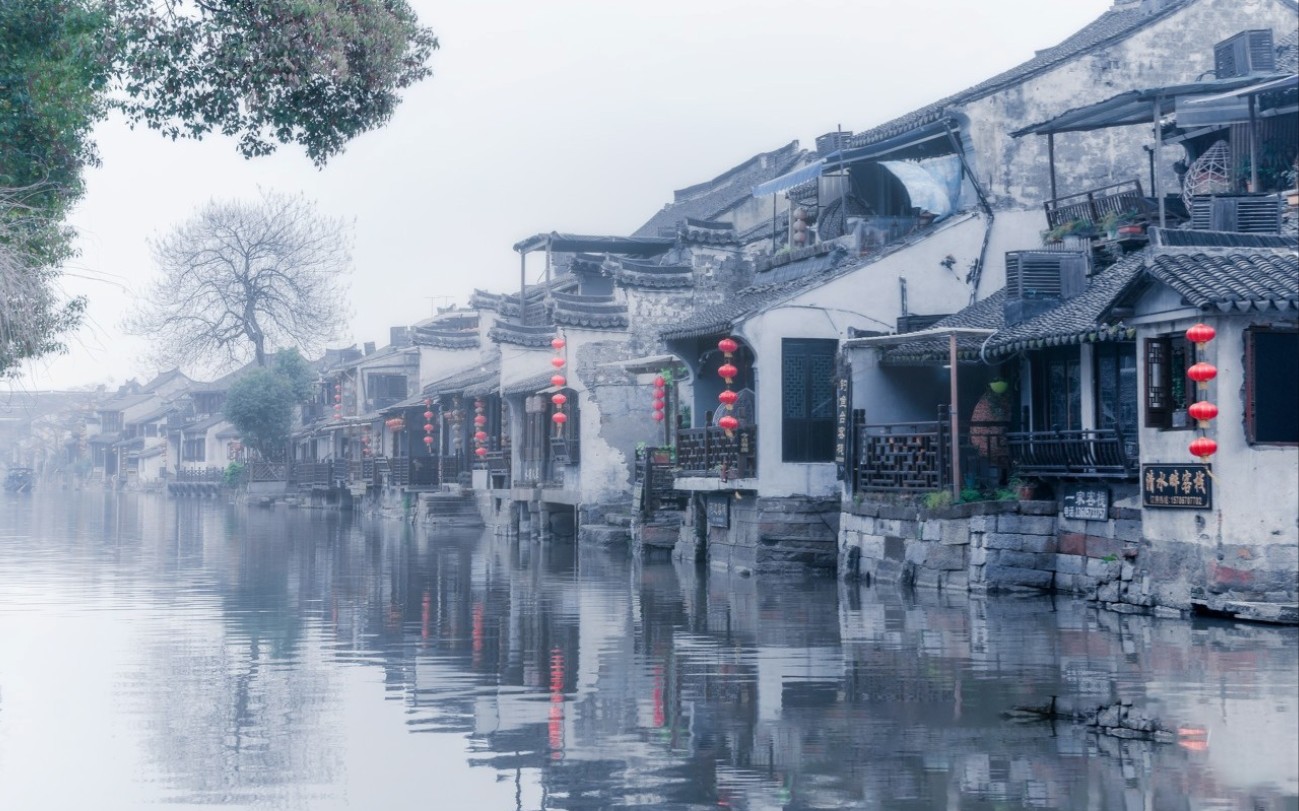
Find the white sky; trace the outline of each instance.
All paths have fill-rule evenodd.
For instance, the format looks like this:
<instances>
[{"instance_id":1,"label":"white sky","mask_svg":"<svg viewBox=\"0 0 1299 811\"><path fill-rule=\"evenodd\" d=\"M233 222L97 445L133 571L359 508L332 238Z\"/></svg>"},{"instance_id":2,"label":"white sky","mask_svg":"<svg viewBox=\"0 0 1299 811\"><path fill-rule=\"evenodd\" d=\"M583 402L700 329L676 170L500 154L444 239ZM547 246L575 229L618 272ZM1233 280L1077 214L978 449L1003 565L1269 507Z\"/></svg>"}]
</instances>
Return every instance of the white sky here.
<instances>
[{"instance_id":1,"label":"white sky","mask_svg":"<svg viewBox=\"0 0 1299 811\"><path fill-rule=\"evenodd\" d=\"M338 343L387 342L389 326L418 322L439 305L466 302L474 287L503 291L517 288L518 260L510 245L529 234L553 230L597 234L630 234L670 200L673 190L709 179L749 157L796 140L811 149L814 137L837 128L859 131L958 91L1051 47L1103 12L1111 0L802 0L648 0L634 4L619 0L477 0L452 4L413 0L421 18L441 39L430 78L408 92L388 127L362 136L320 172L294 146L252 161L240 158L231 139L173 143L148 130L131 131L115 119L96 130L103 166L87 172L88 193L72 219L81 234L82 254L61 283L68 294L86 294L90 301L88 323L71 338L68 355L31 364L18 387L63 388L152 376L142 341L122 335L120 318L154 273L145 239L169 230L210 198L252 198L259 186L308 195L325 213L355 220L352 334Z\"/></svg>"}]
</instances>

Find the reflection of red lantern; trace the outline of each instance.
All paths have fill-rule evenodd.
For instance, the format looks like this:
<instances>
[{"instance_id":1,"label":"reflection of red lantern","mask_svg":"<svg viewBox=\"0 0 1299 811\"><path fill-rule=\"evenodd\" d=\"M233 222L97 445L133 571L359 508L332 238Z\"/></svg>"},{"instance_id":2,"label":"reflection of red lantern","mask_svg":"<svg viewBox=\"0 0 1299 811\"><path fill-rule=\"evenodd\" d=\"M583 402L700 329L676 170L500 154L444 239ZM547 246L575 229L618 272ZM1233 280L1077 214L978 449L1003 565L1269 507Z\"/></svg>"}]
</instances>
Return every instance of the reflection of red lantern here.
<instances>
[{"instance_id":1,"label":"reflection of red lantern","mask_svg":"<svg viewBox=\"0 0 1299 811\"><path fill-rule=\"evenodd\" d=\"M729 357L738 350L738 343L730 337L721 339L718 343L718 349L722 351L726 357Z\"/></svg>"},{"instance_id":2,"label":"reflection of red lantern","mask_svg":"<svg viewBox=\"0 0 1299 811\"><path fill-rule=\"evenodd\" d=\"M729 432L734 431L739 425L739 421L734 416L727 415L718 420L718 426Z\"/></svg>"},{"instance_id":3,"label":"reflection of red lantern","mask_svg":"<svg viewBox=\"0 0 1299 811\"><path fill-rule=\"evenodd\" d=\"M433 442L433 438L426 435L423 439L424 444L427 446L431 445Z\"/></svg>"},{"instance_id":4,"label":"reflection of red lantern","mask_svg":"<svg viewBox=\"0 0 1299 811\"><path fill-rule=\"evenodd\" d=\"M1188 411L1189 416L1198 421L1200 428L1209 428L1208 422L1218 416L1218 408L1213 403L1205 401L1201 401L1193 403L1189 406Z\"/></svg>"},{"instance_id":5,"label":"reflection of red lantern","mask_svg":"<svg viewBox=\"0 0 1299 811\"><path fill-rule=\"evenodd\" d=\"M487 448L483 447L479 447L475 449L476 455L480 457L485 457L488 453Z\"/></svg>"},{"instance_id":6,"label":"reflection of red lantern","mask_svg":"<svg viewBox=\"0 0 1299 811\"><path fill-rule=\"evenodd\" d=\"M567 420L567 415L562 412L557 412L552 415L552 420L555 424L559 425L563 425Z\"/></svg>"},{"instance_id":7,"label":"reflection of red lantern","mask_svg":"<svg viewBox=\"0 0 1299 811\"><path fill-rule=\"evenodd\" d=\"M1189 446L1189 450L1192 455L1207 463L1208 459L1217 451L1217 445L1215 441L1207 437L1199 437L1191 442Z\"/></svg>"},{"instance_id":8,"label":"reflection of red lantern","mask_svg":"<svg viewBox=\"0 0 1299 811\"><path fill-rule=\"evenodd\" d=\"M727 389L718 394L718 400L729 409L731 407L737 402L739 395L734 390Z\"/></svg>"},{"instance_id":9,"label":"reflection of red lantern","mask_svg":"<svg viewBox=\"0 0 1299 811\"><path fill-rule=\"evenodd\" d=\"M562 374L557 374L551 377L551 382L552 386L558 387L562 387L566 385L566 379Z\"/></svg>"},{"instance_id":10,"label":"reflection of red lantern","mask_svg":"<svg viewBox=\"0 0 1299 811\"><path fill-rule=\"evenodd\" d=\"M725 363L718 369L718 373L728 384L737 376L738 372L737 367L730 363Z\"/></svg>"},{"instance_id":11,"label":"reflection of red lantern","mask_svg":"<svg viewBox=\"0 0 1299 811\"><path fill-rule=\"evenodd\" d=\"M477 426L485 426L487 423L487 418L483 415L479 415L474 418L474 424Z\"/></svg>"},{"instance_id":12,"label":"reflection of red lantern","mask_svg":"<svg viewBox=\"0 0 1299 811\"><path fill-rule=\"evenodd\" d=\"M553 404L559 407L561 407L566 404L568 398L562 393L556 392L558 393L553 394L551 399Z\"/></svg>"},{"instance_id":13,"label":"reflection of red lantern","mask_svg":"<svg viewBox=\"0 0 1299 811\"><path fill-rule=\"evenodd\" d=\"M652 412L652 418L657 422L662 422L665 418L665 412L661 409L657 409Z\"/></svg>"},{"instance_id":14,"label":"reflection of red lantern","mask_svg":"<svg viewBox=\"0 0 1299 811\"><path fill-rule=\"evenodd\" d=\"M1187 376L1196 382L1200 388L1206 388L1208 382L1216 377L1217 373L1216 367L1211 364L1202 361L1191 366L1187 371Z\"/></svg>"},{"instance_id":15,"label":"reflection of red lantern","mask_svg":"<svg viewBox=\"0 0 1299 811\"><path fill-rule=\"evenodd\" d=\"M561 357L555 357L551 359L551 365L557 369L562 368L565 364L565 360Z\"/></svg>"},{"instance_id":16,"label":"reflection of red lantern","mask_svg":"<svg viewBox=\"0 0 1299 811\"><path fill-rule=\"evenodd\" d=\"M1201 323L1197 323L1188 329L1185 336L1187 340L1195 344L1199 349L1203 349L1206 344L1214 339L1216 335L1215 329L1208 325Z\"/></svg>"},{"instance_id":17,"label":"reflection of red lantern","mask_svg":"<svg viewBox=\"0 0 1299 811\"><path fill-rule=\"evenodd\" d=\"M551 344L552 348L557 351L563 349L566 345L564 338L558 336L552 339Z\"/></svg>"},{"instance_id":18,"label":"reflection of red lantern","mask_svg":"<svg viewBox=\"0 0 1299 811\"><path fill-rule=\"evenodd\" d=\"M479 430L474 435L474 439L478 442L484 442L488 439L488 434L484 431Z\"/></svg>"}]
</instances>

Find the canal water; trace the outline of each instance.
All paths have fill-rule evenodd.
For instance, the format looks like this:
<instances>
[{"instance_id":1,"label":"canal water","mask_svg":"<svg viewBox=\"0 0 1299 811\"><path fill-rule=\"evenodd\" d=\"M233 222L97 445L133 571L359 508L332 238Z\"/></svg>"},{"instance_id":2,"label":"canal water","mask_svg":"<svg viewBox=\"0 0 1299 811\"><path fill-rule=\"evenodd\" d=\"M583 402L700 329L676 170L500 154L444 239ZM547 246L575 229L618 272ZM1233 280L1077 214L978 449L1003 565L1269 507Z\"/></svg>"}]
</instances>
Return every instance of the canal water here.
<instances>
[{"instance_id":1,"label":"canal water","mask_svg":"<svg viewBox=\"0 0 1299 811\"><path fill-rule=\"evenodd\" d=\"M1088 811L1299 809L1299 638L1296 629L1102 614L1077 601L1032 597L988 598L841 585L830 578L755 580L603 551L520 542L486 533L435 533L359 516L117 494L49 492L0 498L0 808L7 809L595 809L1074 809ZM1176 733L1163 744L1097 735L1076 724L1008 719L1014 707L1046 704L1052 698L1095 706L1123 700Z\"/></svg>"}]
</instances>

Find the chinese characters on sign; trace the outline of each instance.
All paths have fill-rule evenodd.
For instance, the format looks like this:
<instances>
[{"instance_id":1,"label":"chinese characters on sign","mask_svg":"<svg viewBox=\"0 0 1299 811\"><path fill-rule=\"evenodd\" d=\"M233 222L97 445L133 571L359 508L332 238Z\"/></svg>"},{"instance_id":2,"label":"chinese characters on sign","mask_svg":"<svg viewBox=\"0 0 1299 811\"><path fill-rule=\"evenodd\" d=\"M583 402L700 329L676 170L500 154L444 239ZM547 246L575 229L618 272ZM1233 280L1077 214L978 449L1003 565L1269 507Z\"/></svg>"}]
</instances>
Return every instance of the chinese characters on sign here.
<instances>
[{"instance_id":1,"label":"chinese characters on sign","mask_svg":"<svg viewBox=\"0 0 1299 811\"><path fill-rule=\"evenodd\" d=\"M729 522L730 498L723 496L715 496L708 499L706 503L706 512L708 527L729 528Z\"/></svg>"},{"instance_id":2,"label":"chinese characters on sign","mask_svg":"<svg viewBox=\"0 0 1299 811\"><path fill-rule=\"evenodd\" d=\"M1062 512L1064 517L1073 519L1086 520L1108 520L1109 494L1107 488L1085 487L1075 487L1065 491L1063 499Z\"/></svg>"},{"instance_id":3,"label":"chinese characters on sign","mask_svg":"<svg viewBox=\"0 0 1299 811\"><path fill-rule=\"evenodd\" d=\"M1144 507L1195 509L1212 509L1212 478L1209 464L1153 465L1142 465L1141 487L1142 491L1142 502Z\"/></svg>"},{"instance_id":4,"label":"chinese characters on sign","mask_svg":"<svg viewBox=\"0 0 1299 811\"><path fill-rule=\"evenodd\" d=\"M837 474L840 481L845 478L848 454L847 443L850 412L850 403L849 380L845 377L840 377L837 382L836 391L835 451L834 457L837 469Z\"/></svg>"}]
</instances>

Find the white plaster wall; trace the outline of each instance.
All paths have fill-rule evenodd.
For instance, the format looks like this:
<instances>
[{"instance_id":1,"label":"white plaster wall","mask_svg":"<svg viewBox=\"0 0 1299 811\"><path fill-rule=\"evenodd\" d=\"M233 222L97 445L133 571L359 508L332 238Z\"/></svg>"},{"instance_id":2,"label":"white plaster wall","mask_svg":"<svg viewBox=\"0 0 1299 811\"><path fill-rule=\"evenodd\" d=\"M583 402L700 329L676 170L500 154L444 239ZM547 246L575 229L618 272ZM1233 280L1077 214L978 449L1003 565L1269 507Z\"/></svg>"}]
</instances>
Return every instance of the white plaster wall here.
<instances>
[{"instance_id":1,"label":"white plaster wall","mask_svg":"<svg viewBox=\"0 0 1299 811\"><path fill-rule=\"evenodd\" d=\"M1202 315L1151 322L1138 327L1138 375L1143 423L1140 433L1141 463L1199 463L1186 448L1199 433L1191 430L1161 430L1144 428L1144 394L1146 390L1144 344L1147 337L1181 333L1199 320L1216 328L1218 337L1208 345L1207 360L1218 368L1218 377L1209 384L1207 399L1219 407L1219 414L1206 434L1218 443L1218 453L1210 459L1214 476L1213 511L1143 509L1144 530L1147 538L1216 544L1294 544L1299 541L1299 448L1291 446L1248 445L1244 428L1244 329L1251 324L1283 323L1278 319L1260 315L1229 317ZM1273 374L1280 370L1263 370L1261 374Z\"/></svg>"},{"instance_id":2,"label":"white plaster wall","mask_svg":"<svg viewBox=\"0 0 1299 811\"><path fill-rule=\"evenodd\" d=\"M414 396L427 385L459 370L464 369L475 363L485 364L490 362L494 346L489 343L487 351L479 348L451 349L423 346L418 347L419 357L418 382L409 392L409 396Z\"/></svg>"}]
</instances>

